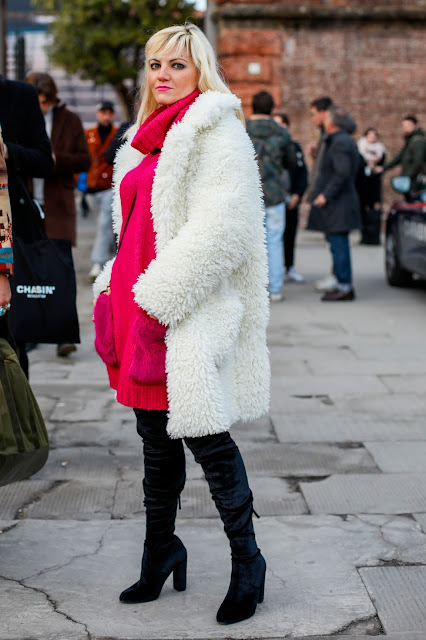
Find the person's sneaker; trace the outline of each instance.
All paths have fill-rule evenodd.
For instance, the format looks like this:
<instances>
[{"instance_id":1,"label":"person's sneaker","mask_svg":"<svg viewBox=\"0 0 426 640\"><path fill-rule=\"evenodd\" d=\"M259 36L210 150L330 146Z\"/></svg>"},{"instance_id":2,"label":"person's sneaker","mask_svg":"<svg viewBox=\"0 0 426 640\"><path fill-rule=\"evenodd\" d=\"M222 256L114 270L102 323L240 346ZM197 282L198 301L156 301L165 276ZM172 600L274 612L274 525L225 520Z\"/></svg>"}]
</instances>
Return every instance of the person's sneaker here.
<instances>
[{"instance_id":1,"label":"person's sneaker","mask_svg":"<svg viewBox=\"0 0 426 640\"><path fill-rule=\"evenodd\" d=\"M324 292L332 291L337 288L338 282L334 275L331 274L323 279L316 281L314 287L316 291Z\"/></svg>"},{"instance_id":2,"label":"person's sneaker","mask_svg":"<svg viewBox=\"0 0 426 640\"><path fill-rule=\"evenodd\" d=\"M286 273L286 280L300 283L305 282L303 275L298 272L294 267L290 267Z\"/></svg>"},{"instance_id":3,"label":"person's sneaker","mask_svg":"<svg viewBox=\"0 0 426 640\"><path fill-rule=\"evenodd\" d=\"M69 355L71 353L76 351L77 349L76 345L71 343L65 343L61 344L57 344L57 355L61 357L65 357Z\"/></svg>"},{"instance_id":4,"label":"person's sneaker","mask_svg":"<svg viewBox=\"0 0 426 640\"><path fill-rule=\"evenodd\" d=\"M284 298L282 294L280 293L270 293L270 301L273 302L280 302L284 300Z\"/></svg>"},{"instance_id":5,"label":"person's sneaker","mask_svg":"<svg viewBox=\"0 0 426 640\"><path fill-rule=\"evenodd\" d=\"M102 269L102 267L100 264L96 263L94 263L89 273L89 278L93 281L97 278L100 273Z\"/></svg>"}]
</instances>

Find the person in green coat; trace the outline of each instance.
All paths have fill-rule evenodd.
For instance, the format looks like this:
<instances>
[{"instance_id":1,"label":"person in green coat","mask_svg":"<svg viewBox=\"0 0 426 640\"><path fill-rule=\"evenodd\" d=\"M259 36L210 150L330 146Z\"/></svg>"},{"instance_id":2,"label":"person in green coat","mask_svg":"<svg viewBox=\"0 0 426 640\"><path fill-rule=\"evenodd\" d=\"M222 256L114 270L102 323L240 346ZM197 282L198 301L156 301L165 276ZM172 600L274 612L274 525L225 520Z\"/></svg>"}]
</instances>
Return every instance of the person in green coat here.
<instances>
[{"instance_id":1,"label":"person in green coat","mask_svg":"<svg viewBox=\"0 0 426 640\"><path fill-rule=\"evenodd\" d=\"M406 115L402 121L402 131L405 141L404 145L397 155L384 166L383 171L386 171L398 165L401 165L401 175L410 177L414 186L419 175L423 173L426 160L426 139L424 131L419 127L417 118L413 115Z\"/></svg>"}]
</instances>

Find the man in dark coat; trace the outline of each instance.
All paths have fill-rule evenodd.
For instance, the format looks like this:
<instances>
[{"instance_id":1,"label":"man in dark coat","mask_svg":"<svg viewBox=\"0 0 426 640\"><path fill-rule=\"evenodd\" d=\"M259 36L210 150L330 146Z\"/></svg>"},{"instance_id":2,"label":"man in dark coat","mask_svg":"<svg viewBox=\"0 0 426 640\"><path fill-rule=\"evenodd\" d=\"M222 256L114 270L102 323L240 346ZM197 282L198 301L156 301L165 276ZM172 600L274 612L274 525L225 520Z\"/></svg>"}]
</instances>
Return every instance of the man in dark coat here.
<instances>
[{"instance_id":1,"label":"man in dark coat","mask_svg":"<svg viewBox=\"0 0 426 640\"><path fill-rule=\"evenodd\" d=\"M28 237L28 216L33 214L33 209L29 210L27 201L22 192L22 185L27 183L31 177L38 177L43 178L48 176L54 164L50 142L45 129L45 123L40 107L36 90L30 84L8 80L0 76L0 119L5 147L6 162L9 182L9 191L13 223L13 237ZM20 364L28 377L28 361L24 344L20 344Z\"/></svg>"},{"instance_id":2,"label":"man in dark coat","mask_svg":"<svg viewBox=\"0 0 426 640\"><path fill-rule=\"evenodd\" d=\"M331 106L327 112L324 122L324 128L326 135L324 153L315 189L312 209L315 216L317 230L324 231L330 246L333 262L333 272L337 280L337 284L335 289L324 294L322 301L346 301L355 299L355 293L353 289L349 240L349 232L361 226L359 198L355 187L355 182L358 169L359 157L357 147L349 134L344 130L343 125L347 117L345 110L336 106Z\"/></svg>"},{"instance_id":3,"label":"man in dark coat","mask_svg":"<svg viewBox=\"0 0 426 640\"><path fill-rule=\"evenodd\" d=\"M6 159L9 181L9 192L13 219L14 223L13 227L14 235L24 237L26 229L26 218L28 211L22 199L21 182L26 182L33 177L43 178L48 176L54 164L50 142L45 129L45 123L40 107L37 93L33 87L25 83L8 80L0 76L0 120L6 151Z\"/></svg>"}]
</instances>

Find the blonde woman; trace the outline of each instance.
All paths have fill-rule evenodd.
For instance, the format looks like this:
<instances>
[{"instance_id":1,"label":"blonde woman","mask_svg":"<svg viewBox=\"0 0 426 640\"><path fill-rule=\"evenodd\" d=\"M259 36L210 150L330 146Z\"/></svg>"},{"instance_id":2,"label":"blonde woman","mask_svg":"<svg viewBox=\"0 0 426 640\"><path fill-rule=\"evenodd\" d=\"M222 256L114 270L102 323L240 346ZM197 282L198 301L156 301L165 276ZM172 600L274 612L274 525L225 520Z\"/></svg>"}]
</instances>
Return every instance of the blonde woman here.
<instances>
[{"instance_id":1,"label":"blonde woman","mask_svg":"<svg viewBox=\"0 0 426 640\"><path fill-rule=\"evenodd\" d=\"M232 95L218 74L213 49L198 27L191 24L163 29L151 37L146 46L146 63L139 115L115 161L114 225L120 242L116 258L106 265L94 285L95 298L105 291L95 305L97 333L106 319L106 294L112 307L113 339L107 350L101 334L97 334L97 349L107 363L111 386L117 390L117 401L135 409L138 432L144 442L146 533L140 580L120 594L120 601L131 604L156 600L167 577L173 572L173 585L179 592L186 588L187 551L174 532L177 504L185 482L184 441L202 467L229 540L232 554L232 574L229 590L217 614L218 623L231 624L252 616L263 598L266 564L256 544L252 520L252 496L240 453L228 430L236 420L253 420L267 411L269 400L269 366L265 335L268 316L267 270L260 182L253 148L244 128L240 101Z\"/></svg>"}]
</instances>

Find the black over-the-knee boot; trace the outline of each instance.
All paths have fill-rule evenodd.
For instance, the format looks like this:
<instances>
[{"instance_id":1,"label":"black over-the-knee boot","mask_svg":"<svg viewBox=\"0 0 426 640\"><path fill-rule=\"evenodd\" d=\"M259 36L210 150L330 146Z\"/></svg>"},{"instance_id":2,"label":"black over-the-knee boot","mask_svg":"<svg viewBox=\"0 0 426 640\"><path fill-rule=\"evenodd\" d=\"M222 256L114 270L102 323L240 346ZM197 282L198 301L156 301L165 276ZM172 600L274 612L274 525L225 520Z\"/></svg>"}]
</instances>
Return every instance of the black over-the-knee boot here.
<instances>
[{"instance_id":1,"label":"black over-the-knee boot","mask_svg":"<svg viewBox=\"0 0 426 640\"><path fill-rule=\"evenodd\" d=\"M232 624L250 617L255 613L257 603L263 602L266 564L257 546L252 521L253 505L252 494L249 487L244 464L238 448L228 432L196 438L185 438L185 442L192 452L197 462L201 464L214 501L224 524L224 528L230 542L232 558L232 571L230 585L226 596L217 613L217 621L223 624Z\"/></svg>"},{"instance_id":2,"label":"black over-the-knee boot","mask_svg":"<svg viewBox=\"0 0 426 640\"><path fill-rule=\"evenodd\" d=\"M120 594L120 602L133 603L148 602L157 599L168 576L173 572L173 585L176 590L183 591L186 587L186 576L187 554L186 549L178 537L174 535L176 513L179 497L185 485L185 458L182 441L170 439L166 431L167 421L167 411L136 410L137 430L143 441L145 475L143 483L145 497L144 502L146 510L146 534L140 580Z\"/></svg>"}]
</instances>

